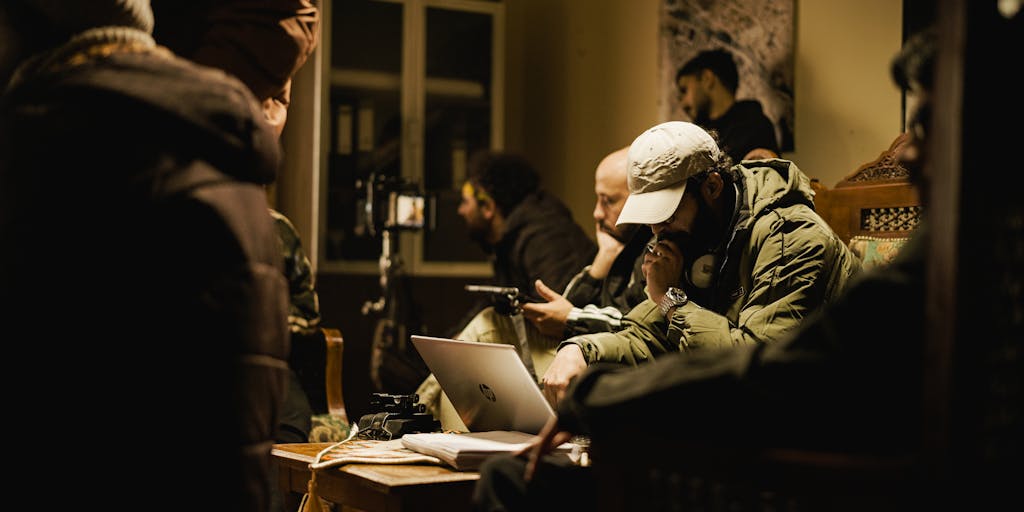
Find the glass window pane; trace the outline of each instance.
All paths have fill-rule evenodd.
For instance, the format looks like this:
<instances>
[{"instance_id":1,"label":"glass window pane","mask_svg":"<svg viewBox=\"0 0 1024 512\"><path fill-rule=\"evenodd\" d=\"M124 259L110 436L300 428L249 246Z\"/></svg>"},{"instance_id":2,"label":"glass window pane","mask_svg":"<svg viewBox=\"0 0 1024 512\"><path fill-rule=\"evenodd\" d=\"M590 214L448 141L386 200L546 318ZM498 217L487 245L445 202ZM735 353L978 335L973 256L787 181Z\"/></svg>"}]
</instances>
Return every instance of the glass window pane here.
<instances>
[{"instance_id":1,"label":"glass window pane","mask_svg":"<svg viewBox=\"0 0 1024 512\"><path fill-rule=\"evenodd\" d=\"M376 260L381 250L380 235L371 236L367 227L369 221L365 214L365 187L372 173L400 176L401 120L400 101L402 38L402 5L366 0L347 0L333 4L331 42L329 159L327 181L327 209L325 251L327 260Z\"/></svg>"},{"instance_id":2,"label":"glass window pane","mask_svg":"<svg viewBox=\"0 0 1024 512\"><path fill-rule=\"evenodd\" d=\"M485 261L487 256L466 236L465 223L456 213L461 195L460 189L466 175L466 162L473 151L490 148L492 136L491 124L492 80L491 76L493 19L490 14L458 11L440 8L428 8L426 15L426 56L424 146L424 187L437 198L437 221L435 230L424 234L424 261Z\"/></svg>"}]
</instances>

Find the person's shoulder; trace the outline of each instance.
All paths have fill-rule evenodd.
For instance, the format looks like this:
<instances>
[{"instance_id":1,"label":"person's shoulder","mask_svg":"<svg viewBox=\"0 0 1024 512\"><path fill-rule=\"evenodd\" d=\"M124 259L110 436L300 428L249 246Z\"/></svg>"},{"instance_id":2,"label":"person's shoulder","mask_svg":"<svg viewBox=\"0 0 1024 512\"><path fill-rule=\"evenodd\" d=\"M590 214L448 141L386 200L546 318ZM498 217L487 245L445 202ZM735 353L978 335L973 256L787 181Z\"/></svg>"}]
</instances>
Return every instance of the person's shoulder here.
<instances>
[{"instance_id":1,"label":"person's shoulder","mask_svg":"<svg viewBox=\"0 0 1024 512\"><path fill-rule=\"evenodd\" d=\"M744 99L735 101L731 110L740 117L755 118L753 117L764 116L764 112L763 107L759 101L755 99Z\"/></svg>"},{"instance_id":2,"label":"person's shoulder","mask_svg":"<svg viewBox=\"0 0 1024 512\"><path fill-rule=\"evenodd\" d=\"M766 138L770 134L772 140L770 144L762 141L769 149L777 152L777 144L774 140L774 124L770 118L766 115L760 102L753 99L744 99L734 103L728 114L730 123L738 127L743 127L744 134L748 137L757 137Z\"/></svg>"}]
</instances>

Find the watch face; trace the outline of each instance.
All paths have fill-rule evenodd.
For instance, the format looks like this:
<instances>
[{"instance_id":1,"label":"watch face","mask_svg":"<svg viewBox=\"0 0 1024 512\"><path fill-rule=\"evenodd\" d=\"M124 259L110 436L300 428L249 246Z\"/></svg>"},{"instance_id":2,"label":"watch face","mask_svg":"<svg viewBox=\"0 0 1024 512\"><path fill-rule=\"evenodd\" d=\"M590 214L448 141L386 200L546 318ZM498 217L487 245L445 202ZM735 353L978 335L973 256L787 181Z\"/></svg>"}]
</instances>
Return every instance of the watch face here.
<instances>
[{"instance_id":1,"label":"watch face","mask_svg":"<svg viewBox=\"0 0 1024 512\"><path fill-rule=\"evenodd\" d=\"M663 315L667 315L670 308L681 306L687 303L687 294L682 290L671 286L666 292L662 301L659 305Z\"/></svg>"}]
</instances>

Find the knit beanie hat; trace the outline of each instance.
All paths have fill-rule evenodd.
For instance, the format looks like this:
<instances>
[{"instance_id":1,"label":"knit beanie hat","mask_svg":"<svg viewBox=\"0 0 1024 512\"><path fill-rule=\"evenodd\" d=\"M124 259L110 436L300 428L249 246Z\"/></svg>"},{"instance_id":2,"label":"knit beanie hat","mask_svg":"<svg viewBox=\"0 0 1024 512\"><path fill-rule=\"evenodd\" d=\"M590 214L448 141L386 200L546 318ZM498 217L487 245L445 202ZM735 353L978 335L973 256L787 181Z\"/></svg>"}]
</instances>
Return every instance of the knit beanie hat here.
<instances>
[{"instance_id":1,"label":"knit beanie hat","mask_svg":"<svg viewBox=\"0 0 1024 512\"><path fill-rule=\"evenodd\" d=\"M117 41L150 47L155 45L151 35L154 23L150 0L90 0L86 1L50 0L2 0L6 3L0 11L0 27L14 31L6 48L0 54L0 92L12 88L25 77L49 66L63 61L81 49L97 43Z\"/></svg>"},{"instance_id":2,"label":"knit beanie hat","mask_svg":"<svg viewBox=\"0 0 1024 512\"><path fill-rule=\"evenodd\" d=\"M78 1L56 0L20 0L29 8L42 17L42 21L50 30L53 35L66 38L92 28L111 26L131 27L148 33L152 32L154 21L149 0L98 0Z\"/></svg>"}]
</instances>

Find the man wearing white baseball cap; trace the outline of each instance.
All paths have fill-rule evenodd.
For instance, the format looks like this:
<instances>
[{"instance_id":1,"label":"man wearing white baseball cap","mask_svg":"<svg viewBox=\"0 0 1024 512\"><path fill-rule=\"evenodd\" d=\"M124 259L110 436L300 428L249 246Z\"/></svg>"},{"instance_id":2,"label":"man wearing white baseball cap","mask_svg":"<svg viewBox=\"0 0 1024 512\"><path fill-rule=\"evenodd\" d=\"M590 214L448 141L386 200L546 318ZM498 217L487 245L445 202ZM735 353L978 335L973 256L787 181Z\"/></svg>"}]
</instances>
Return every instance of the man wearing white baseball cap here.
<instances>
[{"instance_id":1,"label":"man wearing white baseball cap","mask_svg":"<svg viewBox=\"0 0 1024 512\"><path fill-rule=\"evenodd\" d=\"M709 133L691 122L671 121L652 127L636 138L628 152L628 180L630 192L617 224L648 224L657 236L644 260L648 299L628 313L619 332L582 335L563 341L542 380L546 397L554 404L561 399L571 379L595 362L610 362L635 365L652 360L661 354L707 347L728 347L772 342L798 325L800 321L838 294L859 267L859 261L814 211L809 179L790 160L772 159L734 165Z\"/></svg>"}]
</instances>

